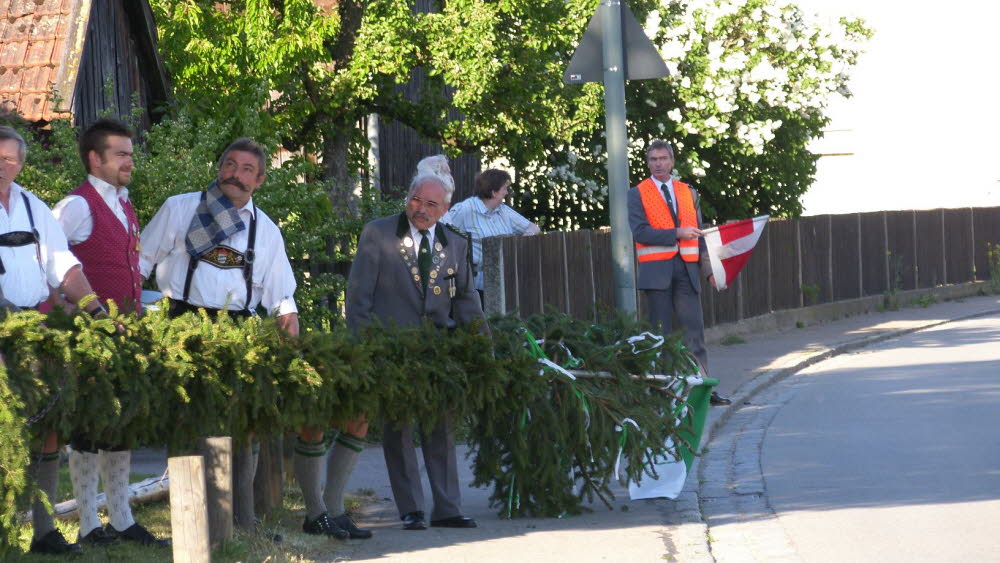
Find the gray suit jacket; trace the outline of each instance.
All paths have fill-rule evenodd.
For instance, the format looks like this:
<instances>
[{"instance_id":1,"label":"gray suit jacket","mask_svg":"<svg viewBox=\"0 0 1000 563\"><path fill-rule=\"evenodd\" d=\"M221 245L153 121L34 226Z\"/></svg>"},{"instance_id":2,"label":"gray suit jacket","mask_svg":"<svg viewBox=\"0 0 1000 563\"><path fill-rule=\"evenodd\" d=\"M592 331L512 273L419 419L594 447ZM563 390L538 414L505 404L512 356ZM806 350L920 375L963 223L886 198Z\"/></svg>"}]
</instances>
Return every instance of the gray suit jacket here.
<instances>
[{"instance_id":1,"label":"gray suit jacket","mask_svg":"<svg viewBox=\"0 0 1000 563\"><path fill-rule=\"evenodd\" d=\"M350 272L346 293L346 318L348 327L353 330L375 323L390 324L405 327L418 325L427 317L438 327L451 328L484 318L479 295L473 284L468 242L465 237L439 223L435 226L432 271L425 296L416 269L416 246L410 236L409 223L404 213L371 221L364 228L359 240L357 252Z\"/></svg>"},{"instance_id":2,"label":"gray suit jacket","mask_svg":"<svg viewBox=\"0 0 1000 563\"><path fill-rule=\"evenodd\" d=\"M677 245L676 229L655 229L649 223L641 199L638 187L633 187L629 190L628 199L629 223L634 241L642 244L668 246ZM678 260L659 260L661 261L643 262L638 263L637 289L666 290L670 288L674 264ZM684 262L691 282L696 292L700 292L700 281L701 275L706 278L712 273L710 262L707 255L704 239L699 239L700 275L699 277L699 263ZM698 215L699 228L703 227L699 203L700 201L697 191L692 188L695 209Z\"/></svg>"}]
</instances>

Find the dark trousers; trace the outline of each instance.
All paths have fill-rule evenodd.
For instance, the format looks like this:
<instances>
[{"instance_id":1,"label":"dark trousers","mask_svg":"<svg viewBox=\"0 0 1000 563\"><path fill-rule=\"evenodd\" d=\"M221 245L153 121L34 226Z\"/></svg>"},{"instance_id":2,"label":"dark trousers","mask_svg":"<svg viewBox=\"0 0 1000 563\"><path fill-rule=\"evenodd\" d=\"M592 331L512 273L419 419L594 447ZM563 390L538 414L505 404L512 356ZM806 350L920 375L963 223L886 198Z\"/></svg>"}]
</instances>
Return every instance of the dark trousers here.
<instances>
[{"instance_id":1,"label":"dark trousers","mask_svg":"<svg viewBox=\"0 0 1000 563\"><path fill-rule=\"evenodd\" d=\"M424 460L431 488L433 504L430 520L445 519L461 515L461 498L454 441L448 416L444 416L429 433L420 432ZM425 510L425 501L413 439L413 425L398 426L388 425L383 433L383 450L394 498L401 516L411 512Z\"/></svg>"},{"instance_id":2,"label":"dark trousers","mask_svg":"<svg viewBox=\"0 0 1000 563\"><path fill-rule=\"evenodd\" d=\"M705 375L709 374L708 358L704 335L704 320L700 297L691 281L686 265L678 255L674 260L670 287L665 290L643 290L647 297L649 322L664 335L669 334L672 330L673 315L676 313L680 326L683 331L683 341L698 361Z\"/></svg>"}]
</instances>

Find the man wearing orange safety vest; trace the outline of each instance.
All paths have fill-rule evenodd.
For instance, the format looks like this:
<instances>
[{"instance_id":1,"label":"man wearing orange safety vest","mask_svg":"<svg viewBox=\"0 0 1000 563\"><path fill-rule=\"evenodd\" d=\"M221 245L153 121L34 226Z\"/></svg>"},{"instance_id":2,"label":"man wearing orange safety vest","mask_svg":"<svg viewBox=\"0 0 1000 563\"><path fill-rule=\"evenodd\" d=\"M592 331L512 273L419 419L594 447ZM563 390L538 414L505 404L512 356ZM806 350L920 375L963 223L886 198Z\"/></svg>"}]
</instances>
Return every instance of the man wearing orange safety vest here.
<instances>
[{"instance_id":1,"label":"man wearing orange safety vest","mask_svg":"<svg viewBox=\"0 0 1000 563\"><path fill-rule=\"evenodd\" d=\"M702 236L698 193L689 186L671 177L674 161L673 149L663 140L654 140L647 149L647 162L651 176L629 191L628 203L630 228L635 242L638 262L638 289L644 291L647 298L650 323L664 334L671 332L672 318L675 311L684 331L683 341L701 365L703 371L708 374L707 350L705 344L703 314L699 294L701 290L700 275L715 285ZM727 405L732 401L712 392L711 405Z\"/></svg>"}]
</instances>

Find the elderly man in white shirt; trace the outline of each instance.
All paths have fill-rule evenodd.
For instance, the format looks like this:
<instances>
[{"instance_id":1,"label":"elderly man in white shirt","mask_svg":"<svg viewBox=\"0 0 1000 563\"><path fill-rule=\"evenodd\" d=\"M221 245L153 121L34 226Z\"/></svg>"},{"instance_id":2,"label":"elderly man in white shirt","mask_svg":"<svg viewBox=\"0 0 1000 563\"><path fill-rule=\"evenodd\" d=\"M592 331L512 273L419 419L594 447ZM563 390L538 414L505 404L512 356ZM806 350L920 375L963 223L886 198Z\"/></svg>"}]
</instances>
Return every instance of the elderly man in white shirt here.
<instances>
[{"instance_id":1,"label":"elderly man in white shirt","mask_svg":"<svg viewBox=\"0 0 1000 563\"><path fill-rule=\"evenodd\" d=\"M25 163L27 148L24 138L10 127L0 125L0 304L8 308L32 308L47 300L57 287L70 301L77 303L94 293L78 261L70 251L63 231L46 204L13 181ZM39 498L32 506L34 534L30 549L33 553L64 554L81 552L80 545L68 543L55 527L51 516ZM40 489L53 499L57 489L59 458L57 436L51 432L44 432L41 452L32 452L28 473ZM95 298L86 305L87 313L98 314L105 310Z\"/></svg>"}]
</instances>

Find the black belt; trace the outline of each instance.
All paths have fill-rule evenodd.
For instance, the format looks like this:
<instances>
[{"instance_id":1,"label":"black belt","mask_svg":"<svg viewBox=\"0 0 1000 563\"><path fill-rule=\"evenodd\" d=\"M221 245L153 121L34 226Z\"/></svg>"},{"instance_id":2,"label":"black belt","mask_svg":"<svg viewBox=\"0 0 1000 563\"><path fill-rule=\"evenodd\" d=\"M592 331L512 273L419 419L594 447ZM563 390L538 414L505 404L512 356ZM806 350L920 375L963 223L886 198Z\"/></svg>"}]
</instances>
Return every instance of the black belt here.
<instances>
[{"instance_id":1,"label":"black belt","mask_svg":"<svg viewBox=\"0 0 1000 563\"><path fill-rule=\"evenodd\" d=\"M224 309L213 308L193 305L187 302L170 298L169 303L168 314L172 319L189 312L197 313L198 309L204 309L212 318L216 318ZM250 311L243 309L241 310L224 310L229 316L234 317L248 318L254 315Z\"/></svg>"}]
</instances>

